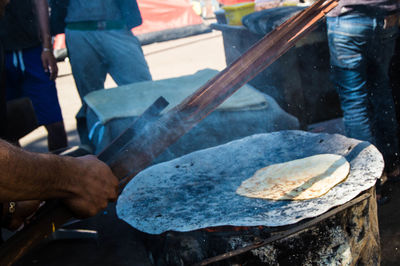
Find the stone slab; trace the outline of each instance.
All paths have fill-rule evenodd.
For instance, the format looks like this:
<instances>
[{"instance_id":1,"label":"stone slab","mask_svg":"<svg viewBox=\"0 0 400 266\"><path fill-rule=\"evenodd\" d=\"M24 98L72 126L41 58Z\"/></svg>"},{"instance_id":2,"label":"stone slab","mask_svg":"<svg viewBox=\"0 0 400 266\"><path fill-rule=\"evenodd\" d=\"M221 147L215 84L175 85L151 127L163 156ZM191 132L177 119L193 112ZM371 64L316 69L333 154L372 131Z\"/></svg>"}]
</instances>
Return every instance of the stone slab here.
<instances>
[{"instance_id":1,"label":"stone slab","mask_svg":"<svg viewBox=\"0 0 400 266\"><path fill-rule=\"evenodd\" d=\"M136 117L140 115L162 95L170 104L162 111L164 113L170 110L180 103L211 79L218 74L218 70L208 69L203 69L192 75L153 81L147 81L134 83L105 90L97 90L90 93L83 98L90 109L94 111L100 123L104 124L116 118L132 117ZM252 86L246 84L237 91L216 109L223 111L250 110L261 110L268 107L268 103L264 97L264 94L253 88Z\"/></svg>"},{"instance_id":2,"label":"stone slab","mask_svg":"<svg viewBox=\"0 0 400 266\"><path fill-rule=\"evenodd\" d=\"M213 112L159 156L154 163L157 163L173 159L194 151L219 145L254 134L291 129L299 129L298 120L284 111L272 97L260 92L249 85L245 85L223 103ZM163 112L167 111L179 104L182 100L204 84L218 72L214 70L206 69L192 75L151 82L143 82L106 90L97 91L90 94L85 98L88 105L87 120L89 136L97 154L101 151L117 137L149 106L160 96L166 97L170 104Z\"/></svg>"}]
</instances>

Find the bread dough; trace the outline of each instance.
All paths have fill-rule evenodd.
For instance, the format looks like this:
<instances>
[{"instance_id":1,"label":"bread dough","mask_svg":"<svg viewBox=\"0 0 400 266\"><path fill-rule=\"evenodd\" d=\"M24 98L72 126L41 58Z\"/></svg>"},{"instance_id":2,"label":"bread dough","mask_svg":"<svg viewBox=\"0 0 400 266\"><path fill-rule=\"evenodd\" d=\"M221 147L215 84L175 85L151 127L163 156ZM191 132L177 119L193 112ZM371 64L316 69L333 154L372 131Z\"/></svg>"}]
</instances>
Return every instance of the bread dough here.
<instances>
[{"instance_id":1,"label":"bread dough","mask_svg":"<svg viewBox=\"0 0 400 266\"><path fill-rule=\"evenodd\" d=\"M283 163L275 164L266 167L259 170L250 178L242 182L236 192L240 195L252 198L257 198L275 200L304 200L317 198L325 194L332 188L346 179L350 170L350 163L342 156L334 154L320 154Z\"/></svg>"}]
</instances>

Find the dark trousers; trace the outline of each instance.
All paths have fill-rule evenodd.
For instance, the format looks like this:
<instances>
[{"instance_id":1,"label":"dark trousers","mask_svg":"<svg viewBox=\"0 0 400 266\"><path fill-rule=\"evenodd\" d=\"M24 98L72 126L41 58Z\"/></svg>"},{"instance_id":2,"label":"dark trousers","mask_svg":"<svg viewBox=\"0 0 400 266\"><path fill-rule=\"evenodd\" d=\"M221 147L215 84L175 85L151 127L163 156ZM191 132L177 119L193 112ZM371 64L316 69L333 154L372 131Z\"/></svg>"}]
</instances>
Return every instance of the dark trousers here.
<instances>
[{"instance_id":1,"label":"dark trousers","mask_svg":"<svg viewBox=\"0 0 400 266\"><path fill-rule=\"evenodd\" d=\"M4 62L4 52L2 46L0 42L0 138L2 139L6 139L7 135L7 123L6 106L6 94L5 83Z\"/></svg>"},{"instance_id":2,"label":"dark trousers","mask_svg":"<svg viewBox=\"0 0 400 266\"><path fill-rule=\"evenodd\" d=\"M396 41L395 53L394 54L392 58L389 70L389 75L391 84L393 91L393 96L395 103L396 114L397 120L400 124L400 34ZM399 30L400 32L400 27Z\"/></svg>"}]
</instances>

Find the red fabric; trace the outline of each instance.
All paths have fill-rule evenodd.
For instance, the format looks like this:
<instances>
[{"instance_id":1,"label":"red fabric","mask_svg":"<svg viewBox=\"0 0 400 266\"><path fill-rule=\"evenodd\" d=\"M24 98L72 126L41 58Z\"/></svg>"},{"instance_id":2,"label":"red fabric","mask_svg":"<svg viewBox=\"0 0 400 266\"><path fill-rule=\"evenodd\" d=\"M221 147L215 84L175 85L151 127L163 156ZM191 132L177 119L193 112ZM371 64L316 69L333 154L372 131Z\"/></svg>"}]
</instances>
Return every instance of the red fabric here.
<instances>
[{"instance_id":1,"label":"red fabric","mask_svg":"<svg viewBox=\"0 0 400 266\"><path fill-rule=\"evenodd\" d=\"M254 2L254 0L218 0L218 2L224 5L232 5L245 2Z\"/></svg>"},{"instance_id":2,"label":"red fabric","mask_svg":"<svg viewBox=\"0 0 400 266\"><path fill-rule=\"evenodd\" d=\"M195 13L191 5L189 0L141 0L137 0L138 4L143 20L143 24L133 29L134 35L139 35L145 33L159 31L193 25L202 24L203 22L202 18Z\"/></svg>"},{"instance_id":3,"label":"red fabric","mask_svg":"<svg viewBox=\"0 0 400 266\"><path fill-rule=\"evenodd\" d=\"M189 0L137 0L138 4L143 20L143 24L131 30L135 35L139 35L145 33L153 32L193 25L202 24L203 22L202 18L194 12ZM65 48L65 38L64 34L60 34L55 37L54 44L54 50Z\"/></svg>"},{"instance_id":4,"label":"red fabric","mask_svg":"<svg viewBox=\"0 0 400 266\"><path fill-rule=\"evenodd\" d=\"M59 34L55 36L53 45L53 49L56 50L66 48L65 41L65 34Z\"/></svg>"}]
</instances>

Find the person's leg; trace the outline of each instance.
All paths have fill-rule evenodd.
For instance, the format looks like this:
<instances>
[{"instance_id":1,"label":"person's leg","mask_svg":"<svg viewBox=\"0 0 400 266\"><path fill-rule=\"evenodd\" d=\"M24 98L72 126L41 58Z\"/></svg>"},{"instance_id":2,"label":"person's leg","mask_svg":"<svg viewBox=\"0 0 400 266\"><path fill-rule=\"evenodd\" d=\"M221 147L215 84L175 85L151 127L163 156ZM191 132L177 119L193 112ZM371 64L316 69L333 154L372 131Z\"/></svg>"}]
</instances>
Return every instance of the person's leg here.
<instances>
[{"instance_id":1,"label":"person's leg","mask_svg":"<svg viewBox=\"0 0 400 266\"><path fill-rule=\"evenodd\" d=\"M66 43L68 50L68 55L73 75L81 100L89 93L96 90L104 89L104 84L106 77L106 64L103 59L105 56L102 51L101 48L94 37L96 33L95 31L86 31L70 30L66 29ZM101 40L105 42L106 40Z\"/></svg>"},{"instance_id":2,"label":"person's leg","mask_svg":"<svg viewBox=\"0 0 400 266\"><path fill-rule=\"evenodd\" d=\"M44 125L48 133L48 148L50 152L56 150L68 147L67 137L64 126L61 110L59 103L55 82L49 79L49 73L44 72L41 61L41 47L36 47L34 48L24 50L22 59L19 59L20 63L24 65L24 69L23 73L24 79L23 86L24 95L28 96L31 100L38 120L38 125Z\"/></svg>"},{"instance_id":3,"label":"person's leg","mask_svg":"<svg viewBox=\"0 0 400 266\"><path fill-rule=\"evenodd\" d=\"M9 53L5 53L4 67L5 85L6 97L6 101L11 101L23 97L23 93L22 86L23 80L22 71L20 70L20 66L18 61L17 54L8 52ZM10 135L11 133L7 132L7 136L6 140L7 140L16 145L20 147L18 136ZM13 121L8 121L11 122Z\"/></svg>"},{"instance_id":4,"label":"person's leg","mask_svg":"<svg viewBox=\"0 0 400 266\"><path fill-rule=\"evenodd\" d=\"M72 71L77 88L83 105L76 116L77 122L77 128L82 146L83 145L92 146L88 137L88 130L86 120L86 111L87 107L83 99L90 92L104 88L104 84L106 77L106 66L103 59L104 57L103 53L93 37L95 33L94 31L80 31L70 30L66 29L66 43Z\"/></svg>"},{"instance_id":5,"label":"person's leg","mask_svg":"<svg viewBox=\"0 0 400 266\"><path fill-rule=\"evenodd\" d=\"M131 31L125 30L113 30L109 31L97 32L97 36L99 40L104 40L103 44L103 48L108 64L108 71L118 85L123 85L136 82L152 80L152 78L139 41L132 33Z\"/></svg>"},{"instance_id":6,"label":"person's leg","mask_svg":"<svg viewBox=\"0 0 400 266\"><path fill-rule=\"evenodd\" d=\"M346 16L343 18L327 18L328 34L328 40L331 58L332 78L337 88L340 97L344 118L344 122L347 136L368 141L376 145L375 139L373 136L371 120L372 113L370 101L372 95L367 85L367 66L368 62L366 54L373 39L374 20L371 18L364 17L359 20L356 16ZM382 195L382 189L380 180L378 180L376 188L377 190L377 199L379 204L385 203L389 198Z\"/></svg>"},{"instance_id":7,"label":"person's leg","mask_svg":"<svg viewBox=\"0 0 400 266\"><path fill-rule=\"evenodd\" d=\"M48 133L48 147L49 151L55 151L60 149L65 148L68 146L67 136L64 125L63 121L59 121L51 124L45 125L45 127Z\"/></svg>"},{"instance_id":8,"label":"person's leg","mask_svg":"<svg viewBox=\"0 0 400 266\"><path fill-rule=\"evenodd\" d=\"M377 27L375 32L373 44L368 52L369 62L368 81L371 91L371 101L373 113L371 121L372 131L376 140L376 145L383 155L386 166L386 170L389 174L398 168L399 151L398 128L396 117L395 107L393 99L392 90L389 80L389 67L391 58L394 52L395 43L397 35L397 27L392 27L388 29L383 29L383 18L377 20Z\"/></svg>"},{"instance_id":9,"label":"person's leg","mask_svg":"<svg viewBox=\"0 0 400 266\"><path fill-rule=\"evenodd\" d=\"M0 67L0 138L7 140L7 117L6 98L5 79L5 77L4 72L2 67Z\"/></svg>"},{"instance_id":10,"label":"person's leg","mask_svg":"<svg viewBox=\"0 0 400 266\"><path fill-rule=\"evenodd\" d=\"M343 16L345 17L327 18L328 32L328 39L330 51L332 72L332 79L339 94L345 127L347 136L350 137L368 141L374 144L374 140L371 131L368 93L366 73L366 66L367 62L364 54L368 47L371 28L371 24L368 18L360 18L357 16Z\"/></svg>"},{"instance_id":11,"label":"person's leg","mask_svg":"<svg viewBox=\"0 0 400 266\"><path fill-rule=\"evenodd\" d=\"M23 96L23 92L22 87L23 79L22 72L20 68L20 64L18 60L18 54L16 53L6 53L5 55L4 68L5 73L6 99L7 101L19 98Z\"/></svg>"},{"instance_id":12,"label":"person's leg","mask_svg":"<svg viewBox=\"0 0 400 266\"><path fill-rule=\"evenodd\" d=\"M390 83L392 88L392 92L395 104L396 114L397 120L399 124L400 122L400 77L399 73L400 71L400 34L396 34L398 35L397 36L394 55L392 56L390 65L389 70ZM398 32L399 33L400 29L399 27ZM400 134L399 137L400 139Z\"/></svg>"},{"instance_id":13,"label":"person's leg","mask_svg":"<svg viewBox=\"0 0 400 266\"><path fill-rule=\"evenodd\" d=\"M4 63L5 57L4 59L5 54L1 42L0 43L0 138L5 139L7 138L7 120L6 99L6 93L5 78Z\"/></svg>"}]
</instances>

